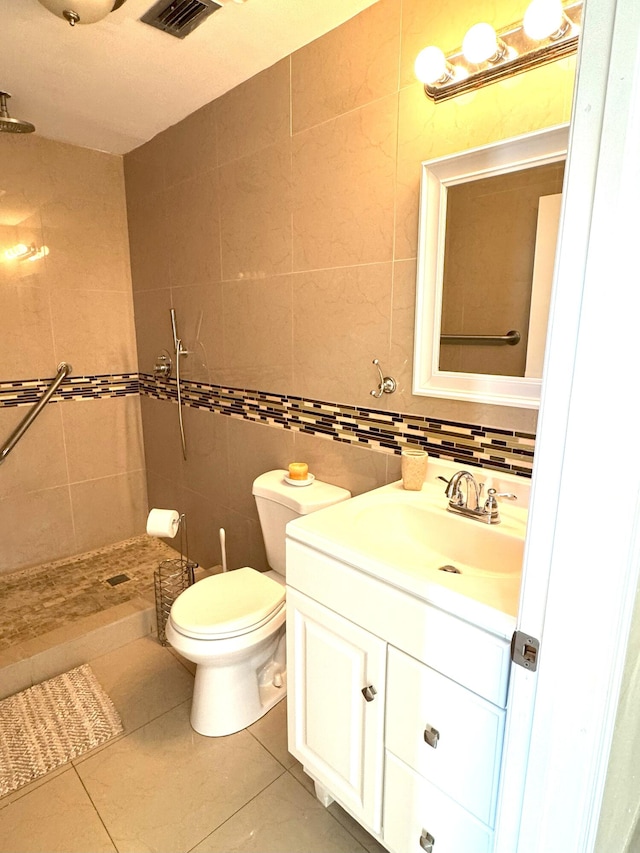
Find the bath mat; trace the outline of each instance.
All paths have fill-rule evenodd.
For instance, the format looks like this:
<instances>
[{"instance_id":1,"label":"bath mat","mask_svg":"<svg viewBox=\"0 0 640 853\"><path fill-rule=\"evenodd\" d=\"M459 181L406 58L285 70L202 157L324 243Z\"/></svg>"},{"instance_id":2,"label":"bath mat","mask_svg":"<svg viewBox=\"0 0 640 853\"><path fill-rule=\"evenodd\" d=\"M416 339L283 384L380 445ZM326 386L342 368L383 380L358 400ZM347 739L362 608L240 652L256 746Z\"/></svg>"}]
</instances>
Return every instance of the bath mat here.
<instances>
[{"instance_id":1,"label":"bath mat","mask_svg":"<svg viewBox=\"0 0 640 853\"><path fill-rule=\"evenodd\" d=\"M90 667L83 665L0 701L0 797L11 792L103 743L123 731L122 722L113 704L97 681Z\"/></svg>"}]
</instances>

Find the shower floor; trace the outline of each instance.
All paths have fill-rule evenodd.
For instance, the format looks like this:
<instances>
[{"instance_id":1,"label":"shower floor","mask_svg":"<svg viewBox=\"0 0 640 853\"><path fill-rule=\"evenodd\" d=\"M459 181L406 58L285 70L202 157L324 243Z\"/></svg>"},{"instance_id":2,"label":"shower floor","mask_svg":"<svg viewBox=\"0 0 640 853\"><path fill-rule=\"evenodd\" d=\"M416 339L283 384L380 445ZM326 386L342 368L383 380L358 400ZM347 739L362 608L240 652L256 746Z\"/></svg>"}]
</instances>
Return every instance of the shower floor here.
<instances>
[{"instance_id":1,"label":"shower floor","mask_svg":"<svg viewBox=\"0 0 640 853\"><path fill-rule=\"evenodd\" d=\"M38 683L156 631L154 571L163 560L178 558L177 552L160 540L143 535L90 552L0 576L0 699ZM111 585L108 579L121 581Z\"/></svg>"},{"instance_id":2,"label":"shower floor","mask_svg":"<svg viewBox=\"0 0 640 853\"><path fill-rule=\"evenodd\" d=\"M0 631L0 651L42 636L50 632L134 599L141 598L154 603L153 573L161 561L178 557L176 551L160 540L145 535L130 539L86 553L6 574L0 576L0 600L2 604ZM111 585L107 580L125 575L121 582Z\"/></svg>"}]
</instances>

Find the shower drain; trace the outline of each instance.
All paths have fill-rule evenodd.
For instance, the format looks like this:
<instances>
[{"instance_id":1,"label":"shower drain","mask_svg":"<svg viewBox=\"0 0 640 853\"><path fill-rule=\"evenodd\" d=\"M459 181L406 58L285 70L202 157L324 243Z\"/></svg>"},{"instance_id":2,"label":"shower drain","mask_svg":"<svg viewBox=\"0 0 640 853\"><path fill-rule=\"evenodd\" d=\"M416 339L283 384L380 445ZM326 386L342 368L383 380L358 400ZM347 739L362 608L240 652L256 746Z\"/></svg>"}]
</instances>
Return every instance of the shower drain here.
<instances>
[{"instance_id":1,"label":"shower drain","mask_svg":"<svg viewBox=\"0 0 640 853\"><path fill-rule=\"evenodd\" d=\"M106 579L106 583L113 587L120 584L132 579L129 576L123 573L111 577Z\"/></svg>"},{"instance_id":2,"label":"shower drain","mask_svg":"<svg viewBox=\"0 0 640 853\"><path fill-rule=\"evenodd\" d=\"M440 571L457 574L461 574L461 570L451 564L447 564L442 566L438 570Z\"/></svg>"}]
</instances>

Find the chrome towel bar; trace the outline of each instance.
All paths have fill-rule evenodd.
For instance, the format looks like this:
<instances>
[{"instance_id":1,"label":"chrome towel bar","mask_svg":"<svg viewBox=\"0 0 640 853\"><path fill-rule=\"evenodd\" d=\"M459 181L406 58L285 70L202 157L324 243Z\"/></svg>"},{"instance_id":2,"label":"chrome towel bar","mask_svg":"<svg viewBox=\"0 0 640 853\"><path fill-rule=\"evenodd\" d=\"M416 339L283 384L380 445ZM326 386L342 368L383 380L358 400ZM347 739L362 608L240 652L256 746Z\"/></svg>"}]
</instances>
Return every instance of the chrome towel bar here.
<instances>
[{"instance_id":1,"label":"chrome towel bar","mask_svg":"<svg viewBox=\"0 0 640 853\"><path fill-rule=\"evenodd\" d=\"M441 344L478 343L497 344L499 345L504 344L513 346L518 344L521 339L520 331L512 330L505 335L469 335L465 334L451 335L442 334L440 337Z\"/></svg>"},{"instance_id":2,"label":"chrome towel bar","mask_svg":"<svg viewBox=\"0 0 640 853\"><path fill-rule=\"evenodd\" d=\"M0 465L13 449L51 398L72 369L71 365L65 362L61 362L58 366L56 375L41 397L14 429L9 437L0 450Z\"/></svg>"}]
</instances>

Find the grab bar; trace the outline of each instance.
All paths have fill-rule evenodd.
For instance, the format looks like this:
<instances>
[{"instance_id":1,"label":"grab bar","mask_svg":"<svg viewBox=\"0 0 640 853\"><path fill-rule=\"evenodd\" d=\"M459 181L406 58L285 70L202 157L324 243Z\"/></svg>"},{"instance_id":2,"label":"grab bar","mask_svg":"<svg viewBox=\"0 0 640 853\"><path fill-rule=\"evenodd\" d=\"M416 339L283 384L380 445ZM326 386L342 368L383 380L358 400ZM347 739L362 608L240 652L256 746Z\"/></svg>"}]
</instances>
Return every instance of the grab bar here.
<instances>
[{"instance_id":1,"label":"grab bar","mask_svg":"<svg viewBox=\"0 0 640 853\"><path fill-rule=\"evenodd\" d=\"M14 448L48 402L72 369L71 365L65 362L61 362L58 366L56 375L40 399L29 411L18 425L14 429L9 437L0 450L0 465Z\"/></svg>"},{"instance_id":2,"label":"grab bar","mask_svg":"<svg viewBox=\"0 0 640 853\"><path fill-rule=\"evenodd\" d=\"M467 335L463 334L455 335L441 335L440 340L441 344L470 343L504 344L512 346L517 345L521 339L520 331L512 330L505 335Z\"/></svg>"}]
</instances>

